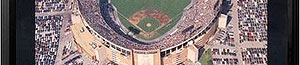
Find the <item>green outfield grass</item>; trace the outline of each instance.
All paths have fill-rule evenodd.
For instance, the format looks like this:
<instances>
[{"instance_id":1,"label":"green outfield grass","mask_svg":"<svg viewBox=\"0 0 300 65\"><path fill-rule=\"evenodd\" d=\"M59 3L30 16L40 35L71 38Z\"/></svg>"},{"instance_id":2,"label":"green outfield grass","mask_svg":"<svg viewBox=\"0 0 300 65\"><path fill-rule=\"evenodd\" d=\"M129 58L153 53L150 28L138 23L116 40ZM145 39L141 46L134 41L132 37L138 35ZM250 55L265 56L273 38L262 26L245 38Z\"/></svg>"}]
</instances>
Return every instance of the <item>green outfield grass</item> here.
<instances>
[{"instance_id":1,"label":"green outfield grass","mask_svg":"<svg viewBox=\"0 0 300 65\"><path fill-rule=\"evenodd\" d=\"M111 0L111 3L117 8L118 12L119 12L127 18L133 14L134 13L141 10L141 9L145 4L143 3L147 1L145 0Z\"/></svg>"},{"instance_id":2,"label":"green outfield grass","mask_svg":"<svg viewBox=\"0 0 300 65\"><path fill-rule=\"evenodd\" d=\"M127 18L129 18L132 14L141 10L149 9L154 10L159 10L165 13L171 18L177 15L178 14L179 14L183 11L183 7L184 9L190 2L190 0L111 0L111 3L117 8L118 12L119 12Z\"/></svg>"},{"instance_id":3,"label":"green outfield grass","mask_svg":"<svg viewBox=\"0 0 300 65\"><path fill-rule=\"evenodd\" d=\"M158 29L156 34L150 37L141 37L141 35L138 35L138 37L143 39L148 40L154 39L162 35L168 31L175 26L178 20L181 16L183 10L190 2L190 0L111 0L111 3L117 8L119 16L119 18L122 24L127 28L132 27L137 28L127 20L130 16L136 12L147 9L153 10L157 10L161 11L166 14L167 14L170 19L171 17L171 22L169 23L165 26L160 29ZM153 31L156 27L157 29L156 24L155 24L150 27L146 27L141 24L139 24L137 25L141 27L139 28L143 28L143 30L148 31L146 32ZM157 20L153 20L151 21L155 21ZM147 19L146 17L145 19ZM147 20L146 22L148 22ZM140 23L142 23L141 21Z\"/></svg>"}]
</instances>

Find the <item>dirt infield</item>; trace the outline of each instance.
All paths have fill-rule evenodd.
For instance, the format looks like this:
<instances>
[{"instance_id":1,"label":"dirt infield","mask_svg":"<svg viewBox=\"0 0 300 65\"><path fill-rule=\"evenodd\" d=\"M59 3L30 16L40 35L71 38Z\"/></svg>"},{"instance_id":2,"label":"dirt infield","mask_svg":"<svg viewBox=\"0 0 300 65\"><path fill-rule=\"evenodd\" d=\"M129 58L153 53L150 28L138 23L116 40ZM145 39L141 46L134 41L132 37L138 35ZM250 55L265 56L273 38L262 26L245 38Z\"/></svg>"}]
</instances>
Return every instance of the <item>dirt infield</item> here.
<instances>
[{"instance_id":1,"label":"dirt infield","mask_svg":"<svg viewBox=\"0 0 300 65\"><path fill-rule=\"evenodd\" d=\"M143 19L147 17L146 10L143 10L135 13L128 19L130 23L134 24L135 25L136 25Z\"/></svg>"},{"instance_id":2,"label":"dirt infield","mask_svg":"<svg viewBox=\"0 0 300 65\"><path fill-rule=\"evenodd\" d=\"M150 10L145 13L147 14L148 12L148 16L152 17L158 21L160 23L164 25L165 24L169 23L170 22L170 18L169 18L167 14L166 16L166 14L162 12L157 10L152 10L154 11Z\"/></svg>"},{"instance_id":3,"label":"dirt infield","mask_svg":"<svg viewBox=\"0 0 300 65\"><path fill-rule=\"evenodd\" d=\"M172 21L169 20L171 20L168 15L160 11L156 10L152 10L146 9L147 10L142 10L135 13L131 16L130 16L128 20L129 20L129 22L135 26L139 26L138 25L141 21L147 17L150 17L156 20L157 21L150 21L153 22L158 22L158 23L162 25L156 28L155 31L148 32L142 29L144 28L140 27L136 27L142 30L142 33L141 34L145 37L152 37L150 36L155 35L153 34L158 32L156 30L158 30L160 28L166 25Z\"/></svg>"},{"instance_id":4,"label":"dirt infield","mask_svg":"<svg viewBox=\"0 0 300 65\"><path fill-rule=\"evenodd\" d=\"M148 16L153 18L163 25L168 24L170 21L171 20L168 16L168 15L160 11L156 10L141 10L141 11L134 13L131 17L130 15L129 22L136 25L137 24L142 20Z\"/></svg>"}]
</instances>

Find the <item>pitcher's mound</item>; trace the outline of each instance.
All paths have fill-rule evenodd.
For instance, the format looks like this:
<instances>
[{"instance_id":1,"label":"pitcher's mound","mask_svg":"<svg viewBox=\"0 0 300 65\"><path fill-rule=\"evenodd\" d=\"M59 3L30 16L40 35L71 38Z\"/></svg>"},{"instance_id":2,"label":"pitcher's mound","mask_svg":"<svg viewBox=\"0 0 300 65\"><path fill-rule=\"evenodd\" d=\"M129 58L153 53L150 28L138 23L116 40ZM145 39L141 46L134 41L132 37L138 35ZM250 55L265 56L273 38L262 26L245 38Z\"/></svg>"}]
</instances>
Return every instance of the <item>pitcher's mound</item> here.
<instances>
[{"instance_id":1,"label":"pitcher's mound","mask_svg":"<svg viewBox=\"0 0 300 65\"><path fill-rule=\"evenodd\" d=\"M149 23L146 24L147 27L151 27L151 24Z\"/></svg>"}]
</instances>

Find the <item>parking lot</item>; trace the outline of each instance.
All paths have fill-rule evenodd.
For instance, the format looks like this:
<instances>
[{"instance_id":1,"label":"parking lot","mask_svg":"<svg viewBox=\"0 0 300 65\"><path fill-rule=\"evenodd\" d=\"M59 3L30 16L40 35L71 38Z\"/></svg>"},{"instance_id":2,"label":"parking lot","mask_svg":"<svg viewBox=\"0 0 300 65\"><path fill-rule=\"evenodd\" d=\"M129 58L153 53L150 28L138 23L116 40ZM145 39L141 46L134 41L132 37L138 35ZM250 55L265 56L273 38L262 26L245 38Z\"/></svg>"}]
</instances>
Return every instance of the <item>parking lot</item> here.
<instances>
[{"instance_id":1,"label":"parking lot","mask_svg":"<svg viewBox=\"0 0 300 65\"><path fill-rule=\"evenodd\" d=\"M60 38L59 38L61 34L60 33L61 28L62 24L63 16L61 15L57 15L53 16L41 16L35 17L35 50L35 56L36 64L51 64L53 65L55 61L56 55L57 57L57 52Z\"/></svg>"},{"instance_id":2,"label":"parking lot","mask_svg":"<svg viewBox=\"0 0 300 65\"><path fill-rule=\"evenodd\" d=\"M35 0L35 12L38 13L51 12L64 11L66 7L66 2L67 4L68 0Z\"/></svg>"},{"instance_id":3,"label":"parking lot","mask_svg":"<svg viewBox=\"0 0 300 65\"><path fill-rule=\"evenodd\" d=\"M229 22L226 29L222 29L218 31L215 37L212 41L211 41L209 46L204 48L208 48L211 49L212 55L212 63L218 65L258 65L256 64L262 65L266 65L267 60L266 56L268 55L266 50L267 46L267 24L266 5L267 1L265 0L232 0L233 6L230 10L227 15L232 17L232 18Z\"/></svg>"}]
</instances>

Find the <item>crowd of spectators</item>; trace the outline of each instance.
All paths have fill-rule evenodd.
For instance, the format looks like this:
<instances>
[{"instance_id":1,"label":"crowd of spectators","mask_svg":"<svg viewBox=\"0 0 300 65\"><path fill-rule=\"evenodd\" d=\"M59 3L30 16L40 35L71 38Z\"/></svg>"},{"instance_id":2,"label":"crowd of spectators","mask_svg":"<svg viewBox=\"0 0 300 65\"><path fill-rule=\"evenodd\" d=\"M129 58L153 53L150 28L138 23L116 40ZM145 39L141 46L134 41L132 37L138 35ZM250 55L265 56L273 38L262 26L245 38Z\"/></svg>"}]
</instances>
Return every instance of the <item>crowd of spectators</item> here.
<instances>
[{"instance_id":1,"label":"crowd of spectators","mask_svg":"<svg viewBox=\"0 0 300 65\"><path fill-rule=\"evenodd\" d=\"M217 10L215 10L215 3L216 5L219 0L195 0L196 2L191 7L187 9L183 12L182 21L183 23L178 25L176 28L179 30L172 35L168 35L162 38L161 38L157 41L148 43L144 43L139 41L128 35L124 34L124 32L120 31L120 25L116 24L117 23L112 20L110 13L111 9L114 9L111 7L111 3L108 3L108 0L79 0L79 7L80 11L83 16L83 17L90 27L97 33L102 36L106 39L120 46L131 49L145 50L160 49L171 47L188 39L192 36L198 33L207 27L208 27L210 22L214 19L217 14ZM184 33L179 32L193 25L194 26L192 29ZM202 26L204 27L199 27ZM95 32L90 32L93 33Z\"/></svg>"},{"instance_id":2,"label":"crowd of spectators","mask_svg":"<svg viewBox=\"0 0 300 65\"><path fill-rule=\"evenodd\" d=\"M247 41L257 41L261 42L263 41L267 41L267 0L238 0L238 13L239 27L240 43Z\"/></svg>"},{"instance_id":3,"label":"crowd of spectators","mask_svg":"<svg viewBox=\"0 0 300 65\"><path fill-rule=\"evenodd\" d=\"M35 17L35 59L36 63L34 64L41 65L53 65L55 60L58 48L59 39L60 35L60 31L62 24L63 16L61 15L53 15L49 16L39 16Z\"/></svg>"},{"instance_id":4,"label":"crowd of spectators","mask_svg":"<svg viewBox=\"0 0 300 65\"><path fill-rule=\"evenodd\" d=\"M243 57L242 61L247 64L255 65L258 64L267 64L267 48L243 48L243 51L241 52L242 54L242 59Z\"/></svg>"},{"instance_id":5,"label":"crowd of spectators","mask_svg":"<svg viewBox=\"0 0 300 65\"><path fill-rule=\"evenodd\" d=\"M220 0L193 0L196 2L192 4L191 7L187 8L183 13L181 20L178 21L179 25L175 27L178 31L172 34L173 35L168 35L157 42L155 43L158 43L158 46L166 46L164 47L157 47L160 48L165 48L176 45L176 44L181 43L186 40L191 38L193 36L200 33L206 33L211 26L213 25L213 21L217 15L218 11L214 9L214 6L218 4L215 3L219 1ZM190 28L191 26L194 28ZM189 30L185 30L188 29L189 28Z\"/></svg>"},{"instance_id":6,"label":"crowd of spectators","mask_svg":"<svg viewBox=\"0 0 300 65\"><path fill-rule=\"evenodd\" d=\"M35 12L37 13L50 12L59 11L63 11L66 6L65 2L67 2L67 0L35 0Z\"/></svg>"}]
</instances>

